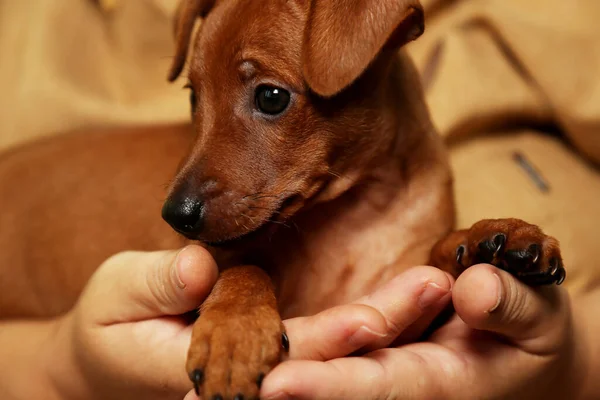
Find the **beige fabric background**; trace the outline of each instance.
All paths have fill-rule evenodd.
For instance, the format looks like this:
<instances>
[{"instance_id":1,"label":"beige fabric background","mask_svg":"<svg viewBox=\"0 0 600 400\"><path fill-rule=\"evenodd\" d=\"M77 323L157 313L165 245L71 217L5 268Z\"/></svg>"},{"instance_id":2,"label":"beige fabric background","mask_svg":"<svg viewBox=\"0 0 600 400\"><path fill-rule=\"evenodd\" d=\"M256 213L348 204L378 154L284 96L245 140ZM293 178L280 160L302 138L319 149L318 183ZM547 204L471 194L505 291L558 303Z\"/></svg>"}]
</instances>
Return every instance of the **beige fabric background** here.
<instances>
[{"instance_id":1,"label":"beige fabric background","mask_svg":"<svg viewBox=\"0 0 600 400\"><path fill-rule=\"evenodd\" d=\"M596 236L600 215L600 68L600 0L423 0L427 13L426 35L409 46L423 77L434 122L449 144L455 176L460 226L465 227L482 218L515 216L536 223L561 241L568 270L567 286L574 292L582 292L600 283L600 241ZM177 0L108 0L102 2L115 7L100 7L90 0L0 0L0 149L39 137L86 126L180 121L188 118L187 94L180 89L184 82L168 85L165 79L172 51L170 19ZM521 151L550 184L551 192L542 193L512 159L513 151ZM550 128L562 132L563 138L542 133Z\"/></svg>"}]
</instances>

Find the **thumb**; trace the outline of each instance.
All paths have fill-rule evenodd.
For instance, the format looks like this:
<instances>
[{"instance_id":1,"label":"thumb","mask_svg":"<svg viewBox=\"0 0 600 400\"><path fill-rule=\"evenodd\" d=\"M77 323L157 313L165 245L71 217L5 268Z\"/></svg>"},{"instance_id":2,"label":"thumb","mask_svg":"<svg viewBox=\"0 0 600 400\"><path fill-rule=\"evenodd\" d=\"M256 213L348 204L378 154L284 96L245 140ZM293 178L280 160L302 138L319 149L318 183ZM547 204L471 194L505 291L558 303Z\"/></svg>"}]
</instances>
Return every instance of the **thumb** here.
<instances>
[{"instance_id":1,"label":"thumb","mask_svg":"<svg viewBox=\"0 0 600 400\"><path fill-rule=\"evenodd\" d=\"M115 255L103 263L92 277L80 299L80 309L86 310L88 318L100 325L109 325L119 323L140 321L159 317L180 315L192 310L200 305L210 292L218 276L217 266L211 255L202 247L191 245L179 251L141 252L126 252Z\"/></svg>"},{"instance_id":2,"label":"thumb","mask_svg":"<svg viewBox=\"0 0 600 400\"><path fill-rule=\"evenodd\" d=\"M478 265L467 269L456 281L453 292L453 303L459 317L471 328L499 333L529 352L538 354L552 352L561 341L566 330L569 302L564 290L555 286L533 288L523 283L510 274L490 265Z\"/></svg>"}]
</instances>

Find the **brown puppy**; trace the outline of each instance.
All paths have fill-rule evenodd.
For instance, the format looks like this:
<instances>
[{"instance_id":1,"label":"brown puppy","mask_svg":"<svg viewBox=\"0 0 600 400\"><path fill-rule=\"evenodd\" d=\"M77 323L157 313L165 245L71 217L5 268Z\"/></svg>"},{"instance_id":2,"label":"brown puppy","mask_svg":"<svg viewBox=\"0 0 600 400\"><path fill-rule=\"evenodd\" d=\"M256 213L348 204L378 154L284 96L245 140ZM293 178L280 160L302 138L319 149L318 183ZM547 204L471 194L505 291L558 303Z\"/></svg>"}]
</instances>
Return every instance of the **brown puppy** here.
<instances>
[{"instance_id":1,"label":"brown puppy","mask_svg":"<svg viewBox=\"0 0 600 400\"><path fill-rule=\"evenodd\" d=\"M171 226L189 239L208 243L223 272L195 324L187 369L202 398L256 398L261 378L279 362L283 348L281 318L308 314L358 298L408 267L428 262L456 275L477 262L491 262L534 284L559 283L565 278L557 242L535 227L518 220L481 221L469 230L450 233L454 223L451 177L443 147L431 124L415 70L400 46L419 36L423 28L423 12L417 0L270 0L189 0L181 3L177 26L177 51L170 79L175 79L183 68L196 19L204 18L194 43L189 76L194 127L167 127L67 135L12 151L0 161L0 207L3 212L0 229L0 309L4 318L58 315L68 310L101 260L120 250L174 248L187 242L159 220L160 209ZM163 186L175 175L167 192Z\"/></svg>"}]
</instances>

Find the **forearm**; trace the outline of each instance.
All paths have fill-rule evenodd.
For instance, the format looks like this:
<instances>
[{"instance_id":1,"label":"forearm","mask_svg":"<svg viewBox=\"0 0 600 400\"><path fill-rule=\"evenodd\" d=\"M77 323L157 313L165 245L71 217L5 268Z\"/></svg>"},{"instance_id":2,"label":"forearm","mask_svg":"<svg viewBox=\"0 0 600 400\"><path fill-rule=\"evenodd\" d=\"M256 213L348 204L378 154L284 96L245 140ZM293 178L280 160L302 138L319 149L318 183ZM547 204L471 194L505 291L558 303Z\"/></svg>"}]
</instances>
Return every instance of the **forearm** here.
<instances>
[{"instance_id":1,"label":"forearm","mask_svg":"<svg viewBox=\"0 0 600 400\"><path fill-rule=\"evenodd\" d=\"M0 326L0 382L0 398L4 400L13 400L41 398L51 400L62 400L50 376L50 371L53 363L57 364L61 362L60 357L52 361L51 354L55 344L53 340L59 325L54 321L1 321Z\"/></svg>"}]
</instances>

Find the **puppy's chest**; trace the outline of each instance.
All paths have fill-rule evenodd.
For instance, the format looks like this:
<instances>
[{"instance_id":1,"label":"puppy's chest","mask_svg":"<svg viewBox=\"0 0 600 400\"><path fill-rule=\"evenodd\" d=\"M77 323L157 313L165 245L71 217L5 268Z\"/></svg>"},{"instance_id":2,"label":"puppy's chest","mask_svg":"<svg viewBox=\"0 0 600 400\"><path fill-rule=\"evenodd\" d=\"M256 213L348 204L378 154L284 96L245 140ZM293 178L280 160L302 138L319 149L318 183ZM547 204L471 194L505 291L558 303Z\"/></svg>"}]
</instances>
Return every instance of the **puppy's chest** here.
<instances>
[{"instance_id":1,"label":"puppy's chest","mask_svg":"<svg viewBox=\"0 0 600 400\"><path fill-rule=\"evenodd\" d=\"M378 218L357 221L352 218L342 219L334 223L322 225L320 229L314 229L307 233L300 228L294 239L288 238L275 252L276 266L273 276L277 289L281 312L284 318L313 314L330 307L353 301L369 293L408 267L427 262L431 245L438 238L434 230L430 231L423 236L407 218L405 214L392 212Z\"/></svg>"},{"instance_id":2,"label":"puppy's chest","mask_svg":"<svg viewBox=\"0 0 600 400\"><path fill-rule=\"evenodd\" d=\"M450 187L435 176L426 182L413 181L411 187L396 191L393 196L370 196L366 194L326 205L297 221L297 229L289 229L273 243L271 256L275 266L271 274L276 285L281 314L284 318L313 314L333 306L354 301L367 294L408 268L427 263L433 245L452 229L454 218ZM385 199L385 201L372 201L373 198Z\"/></svg>"}]
</instances>

